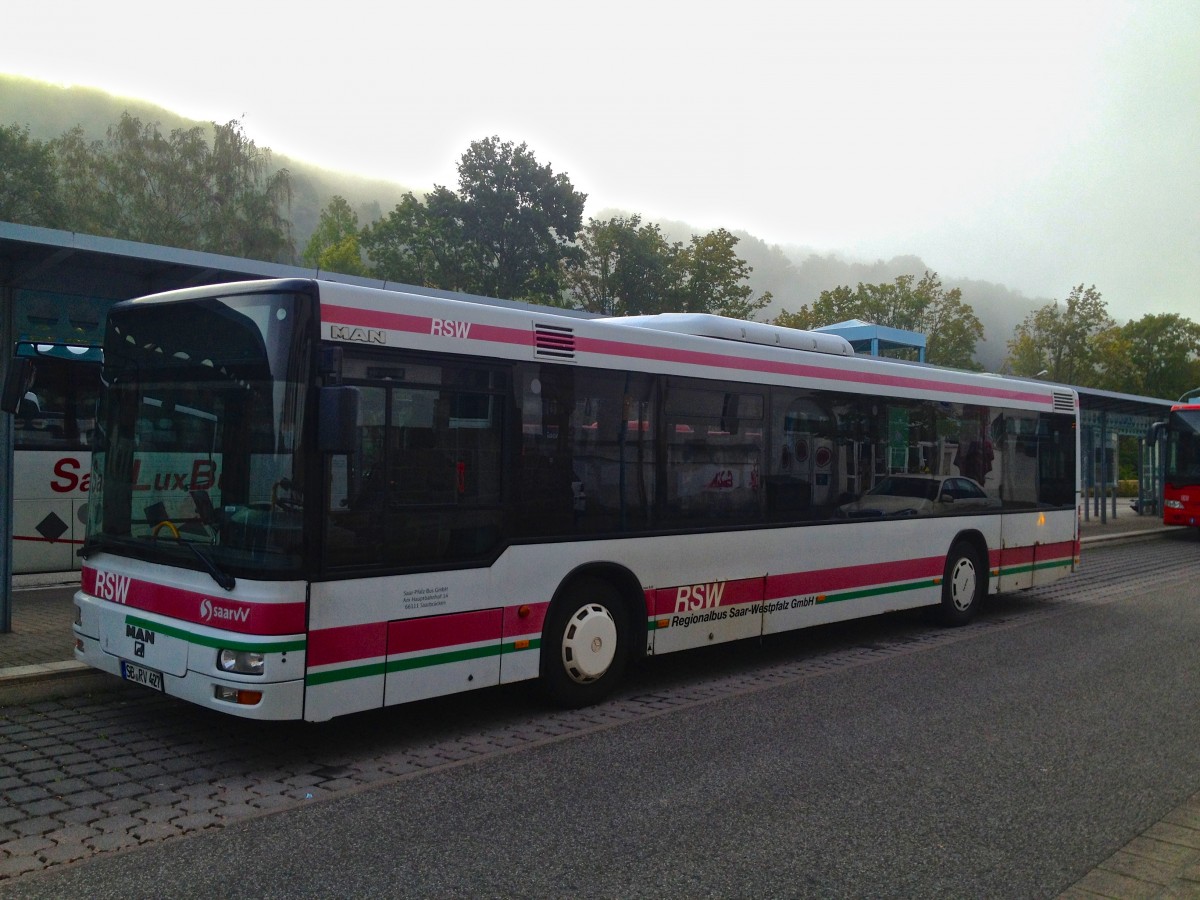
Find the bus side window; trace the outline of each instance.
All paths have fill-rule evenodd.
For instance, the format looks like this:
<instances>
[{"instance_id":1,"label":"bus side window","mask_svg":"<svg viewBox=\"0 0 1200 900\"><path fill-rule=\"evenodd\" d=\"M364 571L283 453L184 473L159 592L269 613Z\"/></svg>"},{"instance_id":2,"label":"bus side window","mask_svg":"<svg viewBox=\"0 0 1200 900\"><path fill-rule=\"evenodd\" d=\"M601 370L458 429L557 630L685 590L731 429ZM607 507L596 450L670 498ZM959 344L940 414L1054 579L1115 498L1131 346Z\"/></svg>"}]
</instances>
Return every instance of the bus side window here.
<instances>
[{"instance_id":1,"label":"bus side window","mask_svg":"<svg viewBox=\"0 0 1200 900\"><path fill-rule=\"evenodd\" d=\"M671 382L667 389L665 406L667 458L666 516L677 521L713 524L754 522L762 518L761 470L764 459L764 399L761 393L738 386L710 383L677 385Z\"/></svg>"}]
</instances>

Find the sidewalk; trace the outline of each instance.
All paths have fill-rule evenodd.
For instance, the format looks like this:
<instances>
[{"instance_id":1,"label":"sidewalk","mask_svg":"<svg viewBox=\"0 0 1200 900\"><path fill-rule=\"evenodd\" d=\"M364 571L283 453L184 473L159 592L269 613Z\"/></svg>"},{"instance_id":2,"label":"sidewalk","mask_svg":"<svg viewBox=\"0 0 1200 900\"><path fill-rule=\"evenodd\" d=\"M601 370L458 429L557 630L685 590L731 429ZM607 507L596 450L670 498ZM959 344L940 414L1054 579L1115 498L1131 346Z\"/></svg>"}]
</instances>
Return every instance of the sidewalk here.
<instances>
[{"instance_id":1,"label":"sidewalk","mask_svg":"<svg viewBox=\"0 0 1200 900\"><path fill-rule=\"evenodd\" d=\"M74 660L72 627L73 595L78 586L78 573L14 576L12 633L0 634L0 705L64 696L89 690L120 687L121 682L109 675L88 668ZM1117 518L1101 523L1097 517L1082 523L1082 544L1145 538L1175 530L1163 527L1155 516L1139 516L1122 507Z\"/></svg>"}]
</instances>

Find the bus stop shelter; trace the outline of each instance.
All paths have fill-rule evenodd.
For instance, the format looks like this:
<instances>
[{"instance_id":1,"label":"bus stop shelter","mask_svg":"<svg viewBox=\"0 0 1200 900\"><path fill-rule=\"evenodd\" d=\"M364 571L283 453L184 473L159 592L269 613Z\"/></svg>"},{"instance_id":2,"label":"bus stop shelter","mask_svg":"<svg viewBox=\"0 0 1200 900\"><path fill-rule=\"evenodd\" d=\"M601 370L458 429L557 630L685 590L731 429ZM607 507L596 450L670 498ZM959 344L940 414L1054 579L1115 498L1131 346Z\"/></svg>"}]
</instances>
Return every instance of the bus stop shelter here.
<instances>
[{"instance_id":1,"label":"bus stop shelter","mask_svg":"<svg viewBox=\"0 0 1200 900\"><path fill-rule=\"evenodd\" d=\"M916 351L916 362L925 363L927 340L924 334L866 322L855 319L813 329L819 332L834 334L847 340L858 354L864 354L874 356L884 356L889 351Z\"/></svg>"}]
</instances>

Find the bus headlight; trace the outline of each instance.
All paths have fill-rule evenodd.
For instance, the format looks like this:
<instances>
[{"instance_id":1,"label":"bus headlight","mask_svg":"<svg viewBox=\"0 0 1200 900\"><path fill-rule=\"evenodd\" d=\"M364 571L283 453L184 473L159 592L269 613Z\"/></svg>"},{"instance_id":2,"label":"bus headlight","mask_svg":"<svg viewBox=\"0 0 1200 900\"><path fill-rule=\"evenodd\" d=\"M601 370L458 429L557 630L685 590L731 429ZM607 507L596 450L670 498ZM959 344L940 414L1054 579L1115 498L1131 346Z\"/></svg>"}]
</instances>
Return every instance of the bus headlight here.
<instances>
[{"instance_id":1,"label":"bus headlight","mask_svg":"<svg viewBox=\"0 0 1200 900\"><path fill-rule=\"evenodd\" d=\"M227 648L219 650L218 657L218 666L222 671L231 673L253 675L263 675L265 659L263 652L236 650Z\"/></svg>"},{"instance_id":2,"label":"bus headlight","mask_svg":"<svg viewBox=\"0 0 1200 900\"><path fill-rule=\"evenodd\" d=\"M1184 505L1181 501L1169 499L1164 501L1164 507L1172 509L1183 509Z\"/></svg>"}]
</instances>

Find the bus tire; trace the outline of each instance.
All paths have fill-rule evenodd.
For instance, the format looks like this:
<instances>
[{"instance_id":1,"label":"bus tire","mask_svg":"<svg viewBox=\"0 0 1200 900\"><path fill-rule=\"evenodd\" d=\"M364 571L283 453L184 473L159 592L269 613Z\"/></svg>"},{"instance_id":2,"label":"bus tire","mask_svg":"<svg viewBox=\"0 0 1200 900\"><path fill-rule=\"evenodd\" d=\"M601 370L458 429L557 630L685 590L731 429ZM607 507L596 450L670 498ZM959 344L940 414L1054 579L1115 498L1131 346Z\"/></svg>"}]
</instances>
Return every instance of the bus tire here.
<instances>
[{"instance_id":1,"label":"bus tire","mask_svg":"<svg viewBox=\"0 0 1200 900\"><path fill-rule=\"evenodd\" d=\"M556 704L570 708L578 708L596 703L608 694L622 678L630 653L630 631L628 618L620 593L610 584L597 578L584 578L569 585L551 607L543 629L540 673L544 689Z\"/></svg>"},{"instance_id":2,"label":"bus tire","mask_svg":"<svg viewBox=\"0 0 1200 900\"><path fill-rule=\"evenodd\" d=\"M943 578L940 617L943 624L954 626L965 625L974 617L981 605L986 583L986 572L981 561L979 550L971 541L960 540L953 545L947 557Z\"/></svg>"}]
</instances>

